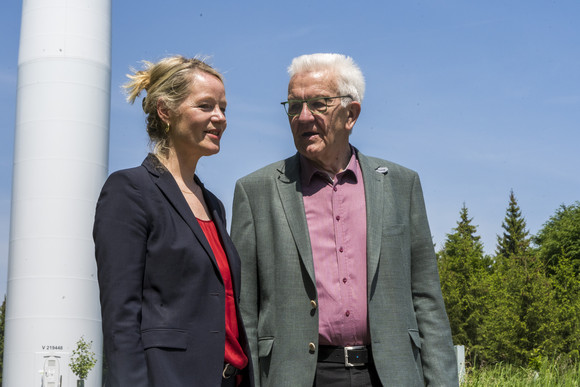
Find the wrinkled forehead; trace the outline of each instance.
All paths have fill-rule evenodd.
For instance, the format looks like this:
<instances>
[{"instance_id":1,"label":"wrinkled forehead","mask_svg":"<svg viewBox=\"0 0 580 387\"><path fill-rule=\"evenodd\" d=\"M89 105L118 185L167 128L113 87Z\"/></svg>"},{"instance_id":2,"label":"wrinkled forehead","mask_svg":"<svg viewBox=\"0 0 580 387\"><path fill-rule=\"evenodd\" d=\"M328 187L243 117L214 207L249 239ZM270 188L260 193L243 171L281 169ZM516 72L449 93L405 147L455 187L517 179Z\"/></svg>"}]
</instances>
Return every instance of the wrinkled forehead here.
<instances>
[{"instance_id":1,"label":"wrinkled forehead","mask_svg":"<svg viewBox=\"0 0 580 387\"><path fill-rule=\"evenodd\" d=\"M334 73L328 70L318 70L316 71L312 71L297 73L290 80L288 86L288 96L294 98L310 98L320 96L331 96L337 93L337 86L336 77Z\"/></svg>"}]
</instances>

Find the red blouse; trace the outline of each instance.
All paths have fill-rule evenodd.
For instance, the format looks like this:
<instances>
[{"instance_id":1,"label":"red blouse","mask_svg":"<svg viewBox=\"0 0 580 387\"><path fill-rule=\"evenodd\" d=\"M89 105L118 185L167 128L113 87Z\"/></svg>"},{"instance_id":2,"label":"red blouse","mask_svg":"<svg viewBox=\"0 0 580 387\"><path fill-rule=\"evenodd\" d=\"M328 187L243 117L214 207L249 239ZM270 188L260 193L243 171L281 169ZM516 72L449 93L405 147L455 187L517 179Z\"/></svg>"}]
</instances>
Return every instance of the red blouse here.
<instances>
[{"instance_id":1,"label":"red blouse","mask_svg":"<svg viewBox=\"0 0 580 387\"><path fill-rule=\"evenodd\" d=\"M222 243L214 223L212 220L205 220L197 219L209 243L217 262L224 283L225 291L225 322L226 332L224 361L241 370L246 367L248 360L239 342L239 334L233 287L229 265Z\"/></svg>"}]
</instances>

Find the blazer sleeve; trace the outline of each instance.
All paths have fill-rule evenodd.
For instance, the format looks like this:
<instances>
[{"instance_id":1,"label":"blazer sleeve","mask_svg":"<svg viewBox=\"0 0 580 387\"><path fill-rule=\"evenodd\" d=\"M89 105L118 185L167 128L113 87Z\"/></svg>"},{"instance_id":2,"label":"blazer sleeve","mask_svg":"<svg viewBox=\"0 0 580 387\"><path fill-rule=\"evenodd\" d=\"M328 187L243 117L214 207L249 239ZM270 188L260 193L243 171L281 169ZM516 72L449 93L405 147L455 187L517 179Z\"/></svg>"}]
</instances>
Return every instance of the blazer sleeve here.
<instances>
[{"instance_id":1,"label":"blazer sleeve","mask_svg":"<svg viewBox=\"0 0 580 387\"><path fill-rule=\"evenodd\" d=\"M426 386L458 386L457 368L449 324L441 291L436 259L430 231L419 177L415 173L411 194L411 222L412 286L413 301L418 327L421 334L421 359L423 367L423 374Z\"/></svg>"},{"instance_id":2,"label":"blazer sleeve","mask_svg":"<svg viewBox=\"0 0 580 387\"><path fill-rule=\"evenodd\" d=\"M236 184L233 201L232 223L231 230L231 237L241 258L241 283L240 308L244 324L252 358L253 371L255 386L260 387L260 374L258 357L258 334L257 330L258 320L259 296L257 264L256 239L254 220L247 192L239 180Z\"/></svg>"},{"instance_id":3,"label":"blazer sleeve","mask_svg":"<svg viewBox=\"0 0 580 387\"><path fill-rule=\"evenodd\" d=\"M147 368L141 336L141 314L143 282L148 229L148 225L142 191L136 182L140 179L131 178L131 173L126 171L112 174L106 182L103 188L97 204L93 234L97 264L106 361L108 365L107 386L147 386Z\"/></svg>"}]
</instances>

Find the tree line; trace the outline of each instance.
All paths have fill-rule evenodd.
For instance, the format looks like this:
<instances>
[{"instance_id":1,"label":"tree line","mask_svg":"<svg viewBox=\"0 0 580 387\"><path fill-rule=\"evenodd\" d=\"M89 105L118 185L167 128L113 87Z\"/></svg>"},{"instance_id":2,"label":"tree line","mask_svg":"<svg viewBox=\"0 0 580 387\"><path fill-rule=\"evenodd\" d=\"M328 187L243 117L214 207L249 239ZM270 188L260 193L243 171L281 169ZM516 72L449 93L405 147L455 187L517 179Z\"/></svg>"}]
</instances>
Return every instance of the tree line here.
<instances>
[{"instance_id":1,"label":"tree line","mask_svg":"<svg viewBox=\"0 0 580 387\"><path fill-rule=\"evenodd\" d=\"M579 361L580 337L580 201L568 206L561 205L535 236L530 234L512 189L509 196L509 202L502 225L503 232L497 236L496 252L492 255L484 254L480 238L464 203L460 211L457 226L447 236L443 246L437 253L442 290L455 345L466 345L466 357L471 366L483 366L502 362L515 365L536 368L546 359L557 359L575 362Z\"/></svg>"}]
</instances>

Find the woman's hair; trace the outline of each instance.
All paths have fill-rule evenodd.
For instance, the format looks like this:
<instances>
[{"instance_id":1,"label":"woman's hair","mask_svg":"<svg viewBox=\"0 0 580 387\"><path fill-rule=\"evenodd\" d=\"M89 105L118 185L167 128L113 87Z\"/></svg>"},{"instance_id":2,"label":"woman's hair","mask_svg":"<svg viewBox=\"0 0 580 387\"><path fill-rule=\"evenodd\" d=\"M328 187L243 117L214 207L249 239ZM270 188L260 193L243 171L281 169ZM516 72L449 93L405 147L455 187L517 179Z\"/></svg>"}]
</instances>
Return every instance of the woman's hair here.
<instances>
[{"instance_id":1,"label":"woman's hair","mask_svg":"<svg viewBox=\"0 0 580 387\"><path fill-rule=\"evenodd\" d=\"M291 78L296 74L303 73L321 71L330 71L336 74L337 92L341 95L348 95L355 101L362 102L364 96L365 86L365 82L364 77L360 69L352 58L341 54L329 53L318 53L314 54L304 55L294 58L288 68L288 72ZM348 99L342 99L343 106L348 103Z\"/></svg>"},{"instance_id":2,"label":"woman's hair","mask_svg":"<svg viewBox=\"0 0 580 387\"><path fill-rule=\"evenodd\" d=\"M127 93L127 101L132 104L144 89L147 93L142 102L142 107L147 117L147 131L155 154L159 156L166 156L169 148L167 125L159 116L157 110L159 100L161 100L169 110L174 111L189 96L194 73L199 71L208 73L215 76L223 83L223 76L217 71L201 59L193 58L186 58L182 56L171 56L154 63L143 61L144 69L139 71L132 69L133 74L126 74L130 80L123 86Z\"/></svg>"}]
</instances>

